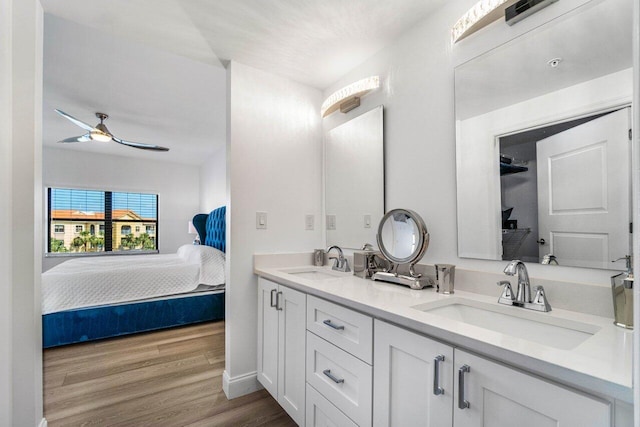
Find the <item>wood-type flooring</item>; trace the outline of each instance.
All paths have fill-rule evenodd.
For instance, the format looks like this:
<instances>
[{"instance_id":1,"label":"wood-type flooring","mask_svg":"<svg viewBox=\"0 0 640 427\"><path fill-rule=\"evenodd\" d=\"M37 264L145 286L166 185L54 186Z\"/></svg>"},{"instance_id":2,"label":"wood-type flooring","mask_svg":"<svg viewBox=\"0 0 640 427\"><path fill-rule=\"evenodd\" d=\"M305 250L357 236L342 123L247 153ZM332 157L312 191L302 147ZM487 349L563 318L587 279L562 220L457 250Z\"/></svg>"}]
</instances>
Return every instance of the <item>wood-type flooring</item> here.
<instances>
[{"instance_id":1,"label":"wood-type flooring","mask_svg":"<svg viewBox=\"0 0 640 427\"><path fill-rule=\"evenodd\" d=\"M184 426L195 427L228 426L292 426L296 425L271 396L264 390L228 401L222 389L222 375L225 363L224 339L224 320L123 337L44 350L43 356L44 372L44 414L49 427L68 426L122 426L133 427L144 426L163 427Z\"/></svg>"}]
</instances>

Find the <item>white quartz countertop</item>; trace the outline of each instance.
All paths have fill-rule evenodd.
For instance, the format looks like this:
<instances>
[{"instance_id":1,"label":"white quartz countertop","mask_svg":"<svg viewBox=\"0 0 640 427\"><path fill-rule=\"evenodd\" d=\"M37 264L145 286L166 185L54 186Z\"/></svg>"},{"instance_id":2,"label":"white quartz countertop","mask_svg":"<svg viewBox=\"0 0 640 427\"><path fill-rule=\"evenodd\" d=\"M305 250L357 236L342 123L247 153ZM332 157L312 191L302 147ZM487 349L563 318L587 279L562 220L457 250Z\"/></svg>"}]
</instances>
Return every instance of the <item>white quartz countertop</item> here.
<instances>
[{"instance_id":1,"label":"white quartz countertop","mask_svg":"<svg viewBox=\"0 0 640 427\"><path fill-rule=\"evenodd\" d=\"M497 300L501 291L497 286L495 298L473 293L456 290L454 295L445 295L438 293L432 288L413 290L403 286L359 278L350 273L338 273L327 267L316 267L299 265L287 267L257 267L253 270L257 275L315 296L343 305L371 316L426 335L457 347L490 357L503 363L583 390L606 395L629 402L633 402L632 381L632 332L615 326L612 319L559 309L544 313L498 304ZM471 301L486 306L490 304L504 314L517 309L515 315L527 317L545 316L551 323L588 325L595 333L572 349L561 349L533 342L518 334L516 327L508 333L498 332L420 310L452 302L452 298L462 302ZM336 276L320 279L311 279L289 273L313 268L329 272Z\"/></svg>"}]
</instances>

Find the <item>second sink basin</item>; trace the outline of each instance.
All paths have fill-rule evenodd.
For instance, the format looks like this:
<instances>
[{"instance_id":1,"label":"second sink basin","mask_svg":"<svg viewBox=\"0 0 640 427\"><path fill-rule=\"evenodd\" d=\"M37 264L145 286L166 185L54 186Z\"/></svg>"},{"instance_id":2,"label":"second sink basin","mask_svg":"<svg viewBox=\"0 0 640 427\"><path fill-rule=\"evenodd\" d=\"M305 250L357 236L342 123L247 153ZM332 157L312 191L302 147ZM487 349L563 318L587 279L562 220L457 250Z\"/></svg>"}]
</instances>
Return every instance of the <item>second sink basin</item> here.
<instances>
[{"instance_id":1,"label":"second sink basin","mask_svg":"<svg viewBox=\"0 0 640 427\"><path fill-rule=\"evenodd\" d=\"M559 349L568 350L574 348L595 334L600 328L594 325L552 317L545 313L532 312L522 308L496 305L459 298L455 298L448 301L436 303L429 303L412 307L418 310L441 316L448 319L473 325L486 329Z\"/></svg>"},{"instance_id":2,"label":"second sink basin","mask_svg":"<svg viewBox=\"0 0 640 427\"><path fill-rule=\"evenodd\" d=\"M322 280L333 279L344 276L344 274L337 273L329 270L312 267L305 268L289 269L283 269L282 271L300 278L311 280Z\"/></svg>"}]
</instances>

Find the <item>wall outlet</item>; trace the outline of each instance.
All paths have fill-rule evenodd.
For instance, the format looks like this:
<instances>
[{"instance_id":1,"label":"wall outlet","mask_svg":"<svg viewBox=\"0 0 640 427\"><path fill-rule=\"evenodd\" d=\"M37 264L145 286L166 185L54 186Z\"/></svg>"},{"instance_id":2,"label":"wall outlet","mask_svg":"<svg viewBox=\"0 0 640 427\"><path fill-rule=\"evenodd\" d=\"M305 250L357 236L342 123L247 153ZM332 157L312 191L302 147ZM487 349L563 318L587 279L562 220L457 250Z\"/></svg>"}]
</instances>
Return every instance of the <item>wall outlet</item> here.
<instances>
[{"instance_id":1,"label":"wall outlet","mask_svg":"<svg viewBox=\"0 0 640 427\"><path fill-rule=\"evenodd\" d=\"M305 230L314 230L314 225L315 219L313 214L308 214L306 215L305 216Z\"/></svg>"},{"instance_id":2,"label":"wall outlet","mask_svg":"<svg viewBox=\"0 0 640 427\"><path fill-rule=\"evenodd\" d=\"M365 214L364 217L364 228L371 228L371 215L369 214Z\"/></svg>"},{"instance_id":3,"label":"wall outlet","mask_svg":"<svg viewBox=\"0 0 640 427\"><path fill-rule=\"evenodd\" d=\"M256 229L267 229L267 213L265 212L256 212Z\"/></svg>"},{"instance_id":4,"label":"wall outlet","mask_svg":"<svg viewBox=\"0 0 640 427\"><path fill-rule=\"evenodd\" d=\"M327 230L336 230L336 215L327 215L326 218L326 222Z\"/></svg>"}]
</instances>

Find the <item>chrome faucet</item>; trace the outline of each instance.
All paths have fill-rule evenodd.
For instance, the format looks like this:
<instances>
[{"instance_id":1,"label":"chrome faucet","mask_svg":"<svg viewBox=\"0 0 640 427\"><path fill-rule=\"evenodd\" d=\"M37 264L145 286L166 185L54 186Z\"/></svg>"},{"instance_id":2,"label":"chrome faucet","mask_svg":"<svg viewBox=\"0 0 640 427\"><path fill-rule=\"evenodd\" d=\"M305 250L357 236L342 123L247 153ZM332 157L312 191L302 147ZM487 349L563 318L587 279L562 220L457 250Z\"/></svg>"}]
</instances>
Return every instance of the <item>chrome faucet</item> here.
<instances>
[{"instance_id":1,"label":"chrome faucet","mask_svg":"<svg viewBox=\"0 0 640 427\"><path fill-rule=\"evenodd\" d=\"M531 292L529 276L525 264L519 260L513 260L504 268L504 273L510 276L518 275L518 285L515 297L509 281L499 281L497 286L504 286L504 289L498 301L500 304L512 305L534 310L546 312L551 311L551 307L548 301L543 287L538 285L535 289L536 293L533 299L531 297Z\"/></svg>"},{"instance_id":2,"label":"chrome faucet","mask_svg":"<svg viewBox=\"0 0 640 427\"><path fill-rule=\"evenodd\" d=\"M338 253L338 256L329 256L329 259L333 259L334 263L331 269L343 272L349 272L351 271L349 267L348 260L344 256L342 249L338 246L334 245L327 249L327 255L330 255L330 251L333 249L336 249Z\"/></svg>"},{"instance_id":3,"label":"chrome faucet","mask_svg":"<svg viewBox=\"0 0 640 427\"><path fill-rule=\"evenodd\" d=\"M530 282L527 270L525 264L519 260L513 260L505 267L504 272L506 275L513 276L517 274L518 278L518 285L515 299L513 303L515 305L523 305L532 301L531 297Z\"/></svg>"}]
</instances>

